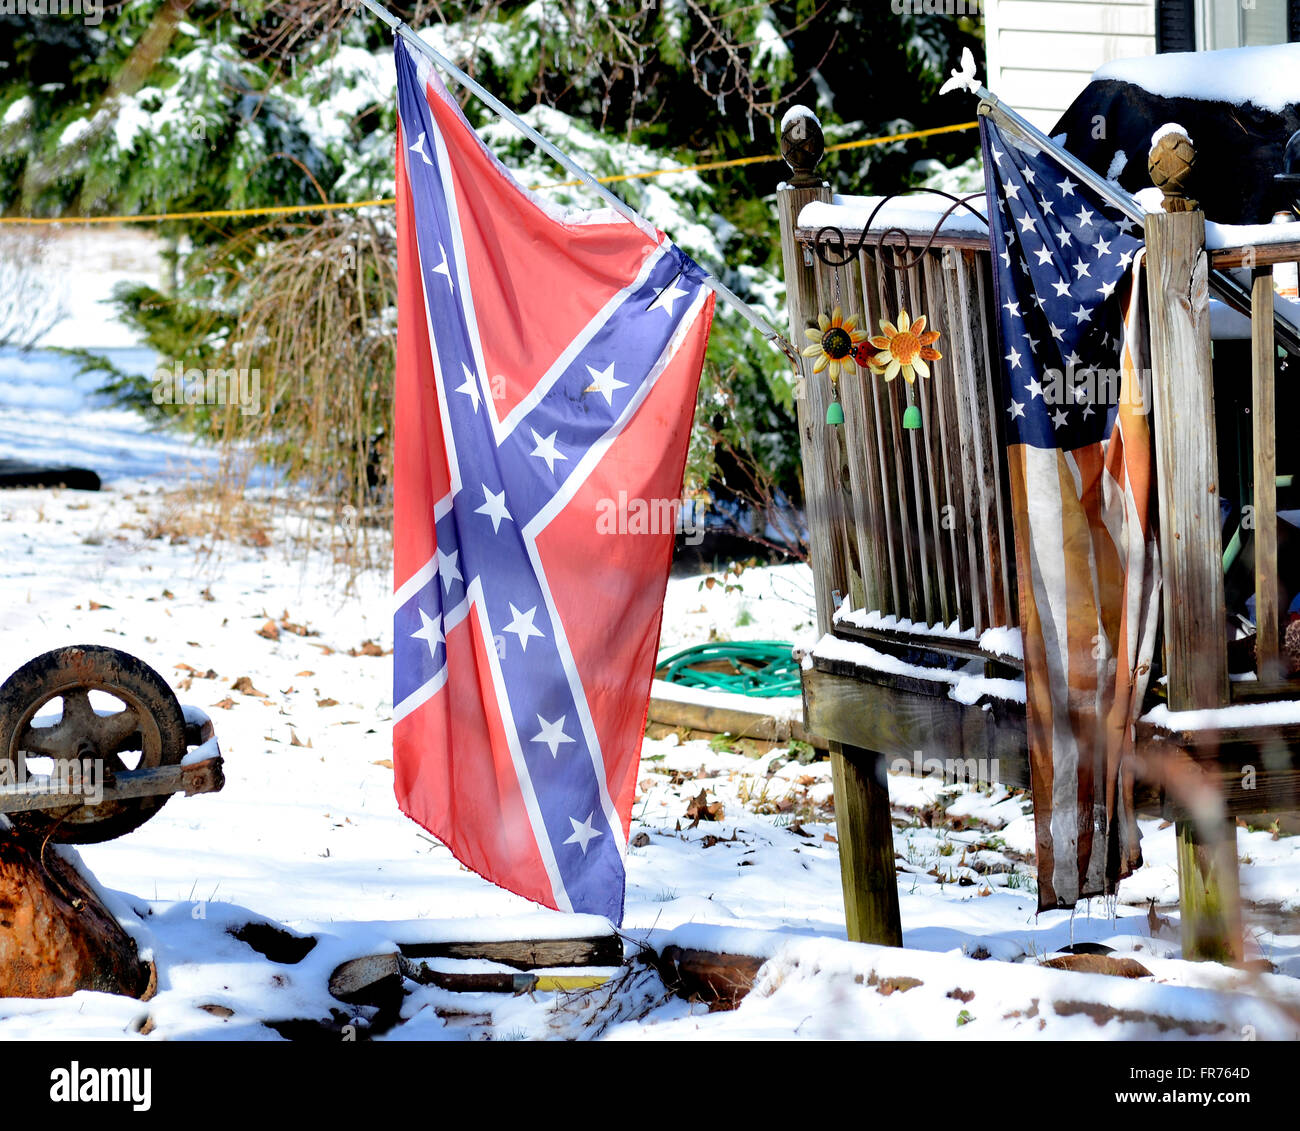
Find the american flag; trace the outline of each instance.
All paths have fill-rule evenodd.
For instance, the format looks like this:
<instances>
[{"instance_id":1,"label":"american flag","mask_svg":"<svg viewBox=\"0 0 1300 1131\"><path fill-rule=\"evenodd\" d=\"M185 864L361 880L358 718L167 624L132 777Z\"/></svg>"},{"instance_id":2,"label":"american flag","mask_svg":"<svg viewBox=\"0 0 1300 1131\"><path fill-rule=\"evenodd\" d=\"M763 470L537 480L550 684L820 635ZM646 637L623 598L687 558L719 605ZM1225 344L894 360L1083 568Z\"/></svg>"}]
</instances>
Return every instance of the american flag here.
<instances>
[{"instance_id":1,"label":"american flag","mask_svg":"<svg viewBox=\"0 0 1300 1131\"><path fill-rule=\"evenodd\" d=\"M616 521L608 508L632 499L664 516L664 500L677 500L714 300L703 271L656 230L605 212L560 215L517 183L484 147L435 73L396 42L399 120L397 163L399 292L395 467L394 760L397 798L404 811L445 843L461 862L503 887L545 905L621 919L625 887L624 854L674 536L673 522Z\"/></svg>"},{"instance_id":2,"label":"american flag","mask_svg":"<svg viewBox=\"0 0 1300 1131\"><path fill-rule=\"evenodd\" d=\"M1150 401L1139 270L1144 250L1138 226L1073 179L1046 152L1004 133L985 115L981 122L1003 373L1003 419L1006 426L1026 675L1028 730L1037 847L1040 909L1073 906L1080 897L1113 893L1119 880L1141 862L1127 754L1132 750L1133 723L1148 684L1159 611L1160 571L1152 495L1154 470L1148 412Z\"/></svg>"}]
</instances>

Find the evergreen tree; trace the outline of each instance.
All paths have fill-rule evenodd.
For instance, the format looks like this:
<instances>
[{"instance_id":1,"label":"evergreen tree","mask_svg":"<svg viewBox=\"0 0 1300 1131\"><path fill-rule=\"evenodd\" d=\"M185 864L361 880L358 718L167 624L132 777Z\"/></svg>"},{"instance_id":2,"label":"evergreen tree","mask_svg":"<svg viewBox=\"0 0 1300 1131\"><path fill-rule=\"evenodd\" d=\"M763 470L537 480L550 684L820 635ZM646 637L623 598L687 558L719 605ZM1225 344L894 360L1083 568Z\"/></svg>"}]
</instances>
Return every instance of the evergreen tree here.
<instances>
[{"instance_id":1,"label":"evergreen tree","mask_svg":"<svg viewBox=\"0 0 1300 1131\"><path fill-rule=\"evenodd\" d=\"M10 213L53 215L141 214L379 198L393 195L394 78L387 30L362 9L329 0L126 0L95 25L69 18L0 17L0 207ZM896 15L888 4L842 8L812 0L741 5L715 0L547 0L472 3L420 1L396 12L600 176L776 153L779 115L797 101L815 106L831 141L944 125L969 113L958 100L937 99L938 84L979 29L941 15ZM265 290L273 266L323 248L380 254L391 245L391 211L354 215L174 221L161 226L175 254L177 285L172 295L141 287L122 295L123 310L164 357L218 364L257 349L251 333L267 334ZM785 322L773 190L788 170L774 162L619 183L614 189L780 327ZM738 453L780 489L798 495L798 453L789 365L737 316L718 307L689 467L697 486L716 478L718 451ZM388 348L362 350L365 372L325 372L327 381L360 383L380 393L347 401L367 405L368 419L343 442L339 425L296 440L315 449L308 463L351 498L375 478L365 436L380 433L389 405L381 388L392 367ZM898 191L928 168L957 165L975 153L972 134L851 150L827 158L826 175L841 189ZM567 176L468 98L464 108L493 148L531 184L553 184ZM371 289L358 305L369 335L391 317L391 270L357 272L350 285ZM329 364L318 348L275 353L280 365ZM278 455L300 420L288 415L268 421ZM591 206L587 190L548 189L559 202ZM299 303L336 303L338 295L294 293ZM274 374L286 391L306 373ZM312 276L326 290L342 285L327 272Z\"/></svg>"}]
</instances>

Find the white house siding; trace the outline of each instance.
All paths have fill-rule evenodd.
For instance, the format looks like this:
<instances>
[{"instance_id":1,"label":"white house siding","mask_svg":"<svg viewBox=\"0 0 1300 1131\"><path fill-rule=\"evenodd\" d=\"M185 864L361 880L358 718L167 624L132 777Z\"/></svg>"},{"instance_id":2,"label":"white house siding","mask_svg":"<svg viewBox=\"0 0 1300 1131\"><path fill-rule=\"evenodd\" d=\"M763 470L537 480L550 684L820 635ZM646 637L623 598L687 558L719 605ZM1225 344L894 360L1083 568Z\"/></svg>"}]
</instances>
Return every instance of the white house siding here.
<instances>
[{"instance_id":1,"label":"white house siding","mask_svg":"<svg viewBox=\"0 0 1300 1131\"><path fill-rule=\"evenodd\" d=\"M984 0L989 89L1040 128L1049 129L1087 83L1093 70L1112 59L1155 54L1155 0Z\"/></svg>"}]
</instances>

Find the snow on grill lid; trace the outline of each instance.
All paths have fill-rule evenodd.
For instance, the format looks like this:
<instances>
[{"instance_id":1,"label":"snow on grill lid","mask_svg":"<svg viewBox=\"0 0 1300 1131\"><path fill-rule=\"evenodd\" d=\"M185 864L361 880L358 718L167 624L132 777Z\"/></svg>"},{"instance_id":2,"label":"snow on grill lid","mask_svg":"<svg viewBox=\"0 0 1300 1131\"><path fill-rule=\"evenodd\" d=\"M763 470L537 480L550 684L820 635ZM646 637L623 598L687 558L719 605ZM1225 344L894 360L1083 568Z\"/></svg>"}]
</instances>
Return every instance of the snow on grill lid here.
<instances>
[{"instance_id":1,"label":"snow on grill lid","mask_svg":"<svg viewBox=\"0 0 1300 1131\"><path fill-rule=\"evenodd\" d=\"M1131 83L1157 96L1225 102L1236 105L1252 104L1277 113L1300 100L1295 78L1300 62L1300 43L1238 48L1210 52L1174 53L1115 60L1105 64L1092 75L1093 81L1114 80Z\"/></svg>"}]
</instances>

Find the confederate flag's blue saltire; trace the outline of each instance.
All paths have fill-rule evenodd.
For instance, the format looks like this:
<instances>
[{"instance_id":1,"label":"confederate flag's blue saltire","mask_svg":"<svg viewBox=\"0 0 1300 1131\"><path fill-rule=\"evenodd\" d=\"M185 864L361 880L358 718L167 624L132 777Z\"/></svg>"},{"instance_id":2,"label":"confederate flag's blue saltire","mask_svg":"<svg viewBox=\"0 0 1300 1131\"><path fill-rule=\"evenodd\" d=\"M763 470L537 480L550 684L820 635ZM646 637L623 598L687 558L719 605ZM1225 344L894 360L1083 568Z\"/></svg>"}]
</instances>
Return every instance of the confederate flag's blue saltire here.
<instances>
[{"instance_id":1,"label":"confederate flag's blue saltire","mask_svg":"<svg viewBox=\"0 0 1300 1131\"><path fill-rule=\"evenodd\" d=\"M1141 863L1128 757L1154 654L1161 578L1153 493L1154 477L1140 267L1144 249L1134 224L1075 181L1038 147L1024 146L980 116L1004 373L1003 400L1016 546L1040 908L1073 907L1080 897L1113 893L1120 879Z\"/></svg>"},{"instance_id":2,"label":"confederate flag's blue saltire","mask_svg":"<svg viewBox=\"0 0 1300 1131\"><path fill-rule=\"evenodd\" d=\"M518 184L480 141L430 66L395 44L398 83L397 203L399 292L395 459L394 787L402 810L443 841L462 862L500 886L548 906L621 919L625 889L624 852L675 531L665 505L678 497L714 298L702 270L658 232L607 212L560 215ZM612 521L609 510L630 500L661 521Z\"/></svg>"}]
</instances>

